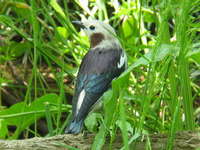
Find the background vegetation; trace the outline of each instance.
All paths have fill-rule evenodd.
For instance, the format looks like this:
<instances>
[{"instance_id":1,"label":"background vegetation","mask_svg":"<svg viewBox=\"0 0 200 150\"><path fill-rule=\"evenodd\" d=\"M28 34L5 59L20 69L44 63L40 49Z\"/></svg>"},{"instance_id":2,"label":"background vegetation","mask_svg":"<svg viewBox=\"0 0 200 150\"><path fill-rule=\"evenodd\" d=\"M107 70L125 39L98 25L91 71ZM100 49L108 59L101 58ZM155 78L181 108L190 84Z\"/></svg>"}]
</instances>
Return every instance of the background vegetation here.
<instances>
[{"instance_id":1,"label":"background vegetation","mask_svg":"<svg viewBox=\"0 0 200 150\"><path fill-rule=\"evenodd\" d=\"M141 136L146 136L148 139L150 133L168 133L168 143L166 149L172 149L176 131L195 130L199 131L200 127L200 0L184 0L180 1L176 0L96 0L75 0L71 1L53 0L0 0L0 139L15 139L28 138L36 136L50 136L63 133L65 127L66 127L71 109L71 102L73 94L75 77L79 66L83 57L89 49L88 39L83 32L75 28L71 21L83 18L94 18L108 22L114 27L123 46L128 56L128 61L129 67L117 80L113 81L112 89L105 93L103 97L104 101L104 109L103 113L91 113L85 122L85 131L94 132L96 136L93 142L93 149L100 149L105 141L105 137L109 135L110 149L112 149L112 143L120 131L124 142L122 149L128 149L130 143L134 141ZM151 149L150 138L147 142L147 149Z\"/></svg>"}]
</instances>

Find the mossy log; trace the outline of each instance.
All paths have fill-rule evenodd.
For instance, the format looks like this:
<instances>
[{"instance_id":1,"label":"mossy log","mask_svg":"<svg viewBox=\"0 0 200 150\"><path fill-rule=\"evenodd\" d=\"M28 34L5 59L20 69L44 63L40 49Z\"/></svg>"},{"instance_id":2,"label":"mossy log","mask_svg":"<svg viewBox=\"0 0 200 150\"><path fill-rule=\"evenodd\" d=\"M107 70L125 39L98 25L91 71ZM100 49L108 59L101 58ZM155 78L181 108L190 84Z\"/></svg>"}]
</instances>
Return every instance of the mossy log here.
<instances>
[{"instance_id":1,"label":"mossy log","mask_svg":"<svg viewBox=\"0 0 200 150\"><path fill-rule=\"evenodd\" d=\"M0 150L64 150L69 149L71 148L66 148L65 144L66 145L77 148L81 150L90 150L95 135L93 134L81 135L83 134L76 135L62 134L64 135L59 135L51 137L37 137L29 139L19 140L0 140ZM176 134L176 135L173 148L175 150L199 150L200 148L200 133L196 132L180 132ZM168 136L163 134L153 134L151 135L150 136L150 140L151 146L153 150L157 150L166 149L166 145L168 138ZM130 145L130 149L141 150L145 150L146 148L146 144L147 142L145 137L143 140L139 139L134 143ZM112 149L120 149L123 145L123 141L121 140L121 136L119 135L116 139L112 146ZM107 150L109 146L109 143L105 143L103 149Z\"/></svg>"}]
</instances>

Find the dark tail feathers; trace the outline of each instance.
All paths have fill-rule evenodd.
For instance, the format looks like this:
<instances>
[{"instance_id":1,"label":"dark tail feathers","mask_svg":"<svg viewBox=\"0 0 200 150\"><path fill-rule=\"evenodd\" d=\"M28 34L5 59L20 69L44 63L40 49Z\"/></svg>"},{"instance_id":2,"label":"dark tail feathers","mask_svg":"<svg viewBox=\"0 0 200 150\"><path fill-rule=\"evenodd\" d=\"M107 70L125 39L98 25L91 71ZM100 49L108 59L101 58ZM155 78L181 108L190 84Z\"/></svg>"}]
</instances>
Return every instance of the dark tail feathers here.
<instances>
[{"instance_id":1,"label":"dark tail feathers","mask_svg":"<svg viewBox=\"0 0 200 150\"><path fill-rule=\"evenodd\" d=\"M82 128L83 122L82 120L78 121L72 121L68 127L65 131L66 134L76 134L80 133Z\"/></svg>"}]
</instances>

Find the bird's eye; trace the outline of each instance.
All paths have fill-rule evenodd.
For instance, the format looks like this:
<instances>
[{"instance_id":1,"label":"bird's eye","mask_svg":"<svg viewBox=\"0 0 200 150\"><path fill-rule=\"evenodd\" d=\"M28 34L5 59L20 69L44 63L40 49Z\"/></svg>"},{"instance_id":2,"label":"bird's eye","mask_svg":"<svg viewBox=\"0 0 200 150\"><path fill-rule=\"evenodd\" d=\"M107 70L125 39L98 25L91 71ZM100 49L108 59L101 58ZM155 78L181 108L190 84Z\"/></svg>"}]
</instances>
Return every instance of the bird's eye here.
<instances>
[{"instance_id":1,"label":"bird's eye","mask_svg":"<svg viewBox=\"0 0 200 150\"><path fill-rule=\"evenodd\" d=\"M88 28L90 28L90 30L94 30L95 28L96 27L92 25Z\"/></svg>"}]
</instances>

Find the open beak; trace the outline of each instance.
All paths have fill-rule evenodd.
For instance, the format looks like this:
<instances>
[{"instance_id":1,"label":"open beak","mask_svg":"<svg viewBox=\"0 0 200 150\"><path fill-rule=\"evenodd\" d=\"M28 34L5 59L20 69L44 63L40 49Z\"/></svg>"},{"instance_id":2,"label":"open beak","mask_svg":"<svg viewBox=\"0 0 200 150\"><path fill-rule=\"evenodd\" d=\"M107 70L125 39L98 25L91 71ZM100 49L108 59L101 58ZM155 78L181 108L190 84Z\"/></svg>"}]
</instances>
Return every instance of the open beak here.
<instances>
[{"instance_id":1,"label":"open beak","mask_svg":"<svg viewBox=\"0 0 200 150\"><path fill-rule=\"evenodd\" d=\"M72 21L72 23L77 24L80 28L85 29L86 28L82 22L80 21Z\"/></svg>"}]
</instances>

